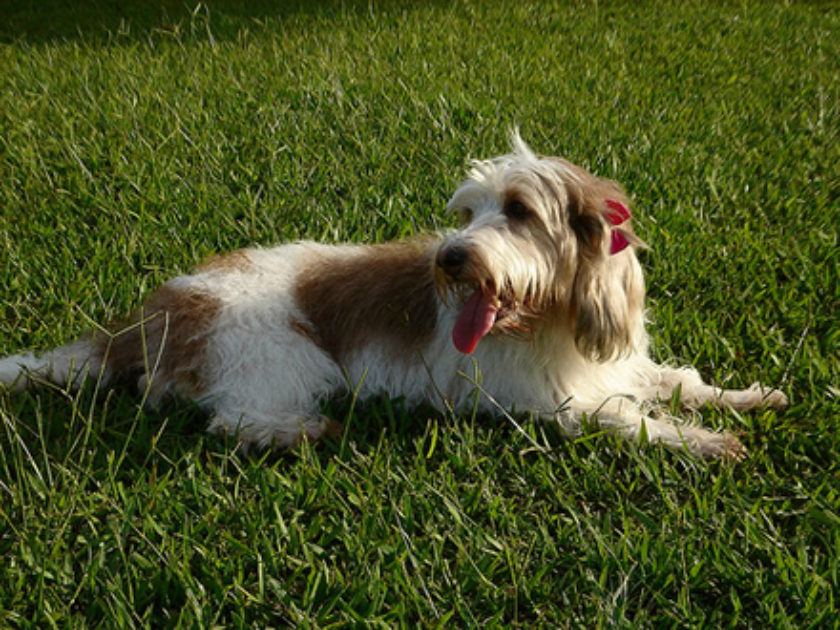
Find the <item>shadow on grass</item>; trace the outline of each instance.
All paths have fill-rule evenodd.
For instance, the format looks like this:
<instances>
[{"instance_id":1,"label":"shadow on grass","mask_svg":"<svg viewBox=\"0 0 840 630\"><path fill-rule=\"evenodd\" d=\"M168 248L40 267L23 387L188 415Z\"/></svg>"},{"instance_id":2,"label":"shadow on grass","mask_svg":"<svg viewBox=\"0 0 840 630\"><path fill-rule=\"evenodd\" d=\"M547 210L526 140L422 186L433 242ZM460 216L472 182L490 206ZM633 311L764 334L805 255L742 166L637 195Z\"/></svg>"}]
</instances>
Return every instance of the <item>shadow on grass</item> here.
<instances>
[{"instance_id":1,"label":"shadow on grass","mask_svg":"<svg viewBox=\"0 0 840 630\"><path fill-rule=\"evenodd\" d=\"M118 453L133 465L128 468L141 468L180 460L196 450L206 450L220 454L240 452L235 435L213 435L206 433L209 415L189 401L169 400L159 409L141 408L141 399L130 386L123 383L97 393L89 383L78 392L69 392L57 386L50 385L20 393L4 393L0 399L0 410L6 422L9 441L22 444L30 454L39 453L60 461L71 459L75 450L93 451L103 467L110 454ZM338 398L327 405L325 412L341 421L348 432L346 436L320 441L311 450L323 461L342 453L342 446L350 442L363 451L374 448L384 431L399 449L410 449L415 439L423 435L428 421L442 421L441 415L431 408L407 409L400 402L381 398L360 407L354 407L348 398ZM299 454L296 448L268 451L252 451L241 455L242 459L276 462L295 459Z\"/></svg>"},{"instance_id":2,"label":"shadow on grass","mask_svg":"<svg viewBox=\"0 0 840 630\"><path fill-rule=\"evenodd\" d=\"M107 43L116 35L129 41L145 39L149 33L157 31L167 33L182 32L197 20L208 27L215 40L235 39L240 29L256 21L260 22L267 18L283 19L302 14L330 19L348 15L370 13L372 9L369 0L259 0L251 2L231 0L200 2L196 0L163 0L159 2L144 0L93 0L82 2L67 0L44 0L40 2L12 0L0 14L0 43L26 42L31 44L76 40L91 44ZM375 3L376 14L398 13L410 8L422 6L425 3L404 3L397 0L386 0Z\"/></svg>"},{"instance_id":3,"label":"shadow on grass","mask_svg":"<svg viewBox=\"0 0 840 630\"><path fill-rule=\"evenodd\" d=\"M139 409L140 398L121 387L95 393L93 386L85 386L79 393L70 393L53 385L22 393L2 394L0 409L4 422L4 436L10 445L22 447L36 461L78 462L85 458L96 469L109 467L109 458L118 457L127 464L122 470L134 470L160 464L165 469L194 449L206 423L205 415L193 405L181 404L164 409L160 412Z\"/></svg>"},{"instance_id":4,"label":"shadow on grass","mask_svg":"<svg viewBox=\"0 0 840 630\"><path fill-rule=\"evenodd\" d=\"M485 416L452 418L428 405L406 406L402 400L380 397L354 405L349 396L328 402L322 411L343 424L345 434L309 445L284 449L243 452L234 435L213 435L206 433L209 416L191 402L171 401L158 410L140 408L141 399L129 386L121 385L96 393L93 386L87 386L77 393L70 393L55 386L0 396L0 409L6 425L2 432L7 441L36 461L71 462L84 458L87 469L102 471L112 468L114 459L120 459L118 478L127 481L153 469L157 475L183 467L183 463L196 457L225 458L235 455L245 464L290 467L302 456L317 459L322 467L334 459L345 460L371 456L386 443L390 456L406 463L419 456L430 457L436 444L447 440L446 433L461 433L455 441L482 443L493 452L519 442L527 451L569 449L572 444L559 430L546 423L531 425L526 418L518 418L528 431L532 428L540 448L532 449L513 424L501 417Z\"/></svg>"}]
</instances>

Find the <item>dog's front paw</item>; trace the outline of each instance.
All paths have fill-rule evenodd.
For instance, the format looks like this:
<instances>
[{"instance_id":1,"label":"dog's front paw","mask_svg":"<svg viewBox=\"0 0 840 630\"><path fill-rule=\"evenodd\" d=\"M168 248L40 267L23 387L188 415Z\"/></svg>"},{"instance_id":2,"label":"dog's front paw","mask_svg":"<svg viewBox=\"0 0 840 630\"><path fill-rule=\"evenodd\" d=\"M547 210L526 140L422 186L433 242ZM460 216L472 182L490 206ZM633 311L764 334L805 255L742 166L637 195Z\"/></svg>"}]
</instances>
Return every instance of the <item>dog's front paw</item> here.
<instances>
[{"instance_id":1,"label":"dog's front paw","mask_svg":"<svg viewBox=\"0 0 840 630\"><path fill-rule=\"evenodd\" d=\"M684 443L690 451L707 459L724 459L739 462L744 460L747 455L747 450L737 437L728 431L718 432L709 431L701 427L693 427L689 433L683 428Z\"/></svg>"},{"instance_id":2,"label":"dog's front paw","mask_svg":"<svg viewBox=\"0 0 840 630\"><path fill-rule=\"evenodd\" d=\"M783 409L789 405L789 400L786 394L779 390L765 387L759 383L754 383L750 388L750 390L758 392L761 397L760 407L761 406L777 409Z\"/></svg>"},{"instance_id":3,"label":"dog's front paw","mask_svg":"<svg viewBox=\"0 0 840 630\"><path fill-rule=\"evenodd\" d=\"M707 458L719 458L737 462L743 461L746 457L748 452L746 448L734 434L725 431L724 432L712 434L713 436L703 442L700 449L700 454Z\"/></svg>"},{"instance_id":4,"label":"dog's front paw","mask_svg":"<svg viewBox=\"0 0 840 630\"><path fill-rule=\"evenodd\" d=\"M729 432L724 432L722 435L724 444L723 445L723 449L719 455L727 459L740 462L746 458L747 454L747 448L741 443L739 439Z\"/></svg>"}]
</instances>

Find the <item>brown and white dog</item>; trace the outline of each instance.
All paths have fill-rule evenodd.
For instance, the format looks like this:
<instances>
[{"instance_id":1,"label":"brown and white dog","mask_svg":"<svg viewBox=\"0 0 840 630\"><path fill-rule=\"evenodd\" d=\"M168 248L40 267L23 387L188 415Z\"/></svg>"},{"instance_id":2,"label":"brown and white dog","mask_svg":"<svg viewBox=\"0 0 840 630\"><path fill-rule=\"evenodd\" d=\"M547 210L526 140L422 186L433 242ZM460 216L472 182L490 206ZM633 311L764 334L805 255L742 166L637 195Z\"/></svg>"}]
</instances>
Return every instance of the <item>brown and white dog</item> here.
<instances>
[{"instance_id":1,"label":"brown and white dog","mask_svg":"<svg viewBox=\"0 0 840 630\"><path fill-rule=\"evenodd\" d=\"M0 359L0 381L15 390L44 379L77 386L87 374L106 381L133 374L153 404L169 394L190 398L213 414L209 430L236 433L243 444L289 446L305 437L314 441L341 428L319 412L321 400L352 389L363 398L381 394L458 411L475 405L493 413L498 405L556 420L572 434L584 415L631 438L640 435L706 456L743 457L744 448L732 434L714 432L667 415L658 401L669 401L678 387L682 406L693 408L709 403L742 410L764 405L781 408L788 403L784 393L756 385L746 390L723 390L704 383L695 369L666 367L650 360L644 322L644 280L634 249L643 244L632 231L628 198L616 183L596 177L562 159L536 156L515 132L511 154L474 163L467 179L457 190L447 206L461 216L463 226L450 234L379 245L325 245L309 242L243 250L212 260L189 275L176 277L158 289L132 319L37 357L28 353ZM476 382L463 375L480 373L481 389L476 398Z\"/></svg>"}]
</instances>

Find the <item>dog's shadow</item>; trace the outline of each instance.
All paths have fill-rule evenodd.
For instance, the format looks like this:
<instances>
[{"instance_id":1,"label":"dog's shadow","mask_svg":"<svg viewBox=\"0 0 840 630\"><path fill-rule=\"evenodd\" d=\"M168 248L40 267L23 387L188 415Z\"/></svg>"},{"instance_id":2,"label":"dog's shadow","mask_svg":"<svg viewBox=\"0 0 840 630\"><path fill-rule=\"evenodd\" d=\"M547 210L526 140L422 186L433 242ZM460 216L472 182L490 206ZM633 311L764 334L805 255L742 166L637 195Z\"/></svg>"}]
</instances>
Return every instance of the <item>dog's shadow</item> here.
<instances>
[{"instance_id":1,"label":"dog's shadow","mask_svg":"<svg viewBox=\"0 0 840 630\"><path fill-rule=\"evenodd\" d=\"M409 461L421 453L427 457L439 450L464 446L488 449L495 454L500 449L514 449L552 456L571 447L571 441L549 423L533 423L527 417L509 418L473 413L457 415L440 411L429 405L406 405L403 400L379 396L360 404L348 396L326 402L322 409L325 415L343 424L342 435L288 448L246 449L234 434L220 435L206 433L209 416L195 404L187 401L167 401L159 410L143 407L141 398L129 387L122 384L101 391L89 383L75 392L53 385L20 393L0 392L0 413L3 417L4 459L15 457L36 462L68 462L92 468L108 468L117 457L128 476L152 468L159 474L197 456L217 458L235 457L245 464L258 463L268 465L289 466L302 457L316 458L322 466L337 458L344 461L367 457L385 447L393 458Z\"/></svg>"},{"instance_id":2,"label":"dog's shadow","mask_svg":"<svg viewBox=\"0 0 840 630\"><path fill-rule=\"evenodd\" d=\"M101 391L89 383L74 392L46 382L42 387L21 392L0 392L1 439L4 444L0 458L26 460L36 469L54 463L91 469L108 468L117 458L123 471L155 466L165 468L195 452L205 441L196 439L206 424L206 415L192 403L180 403L166 406L160 410L150 410L143 407L138 396L121 385Z\"/></svg>"}]
</instances>

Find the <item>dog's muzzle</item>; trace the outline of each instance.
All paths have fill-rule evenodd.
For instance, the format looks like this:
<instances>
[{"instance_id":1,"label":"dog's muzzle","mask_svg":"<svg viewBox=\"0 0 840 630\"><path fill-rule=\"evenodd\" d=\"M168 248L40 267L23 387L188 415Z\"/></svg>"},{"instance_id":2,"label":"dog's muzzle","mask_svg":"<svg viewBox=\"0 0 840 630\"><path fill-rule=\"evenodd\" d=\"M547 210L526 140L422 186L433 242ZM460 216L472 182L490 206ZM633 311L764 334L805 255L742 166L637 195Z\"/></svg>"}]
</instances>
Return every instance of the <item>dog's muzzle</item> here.
<instances>
[{"instance_id":1,"label":"dog's muzzle","mask_svg":"<svg viewBox=\"0 0 840 630\"><path fill-rule=\"evenodd\" d=\"M438 252L436 259L436 265L448 276L453 279L459 276L468 260L469 256L467 248L460 245L453 244L442 247Z\"/></svg>"},{"instance_id":2,"label":"dog's muzzle","mask_svg":"<svg viewBox=\"0 0 840 630\"><path fill-rule=\"evenodd\" d=\"M458 314L452 332L453 343L460 352L467 354L472 353L481 339L490 332L496 322L500 306L499 301L492 289L484 283L469 277L475 270L471 264L469 250L465 245L450 243L441 247L435 258L435 262L440 280L444 283L462 284L466 294L457 299L464 302L458 306Z\"/></svg>"}]
</instances>

